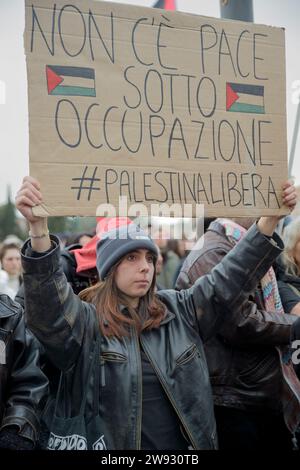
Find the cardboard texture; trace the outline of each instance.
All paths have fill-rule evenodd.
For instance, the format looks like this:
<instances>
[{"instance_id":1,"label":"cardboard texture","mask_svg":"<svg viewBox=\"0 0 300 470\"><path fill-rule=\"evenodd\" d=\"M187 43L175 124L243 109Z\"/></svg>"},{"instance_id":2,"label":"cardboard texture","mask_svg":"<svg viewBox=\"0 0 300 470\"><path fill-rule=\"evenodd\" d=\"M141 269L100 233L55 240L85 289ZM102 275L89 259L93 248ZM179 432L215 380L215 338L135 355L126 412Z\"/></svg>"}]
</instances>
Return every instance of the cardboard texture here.
<instances>
[{"instance_id":1,"label":"cardboard texture","mask_svg":"<svg viewBox=\"0 0 300 470\"><path fill-rule=\"evenodd\" d=\"M41 182L45 203L33 210L36 215L95 215L100 204L114 204L118 215L119 196L127 196L127 204L144 203L150 209L151 204L192 204L195 215L197 204L205 204L205 216L254 216L286 213L286 209L281 208L281 185L287 178L287 159L285 61L284 30L274 27L224 20L168 11L103 2L73 0L69 3L59 0L26 0L26 25L24 34L28 79L30 142L30 174Z\"/></svg>"}]
</instances>

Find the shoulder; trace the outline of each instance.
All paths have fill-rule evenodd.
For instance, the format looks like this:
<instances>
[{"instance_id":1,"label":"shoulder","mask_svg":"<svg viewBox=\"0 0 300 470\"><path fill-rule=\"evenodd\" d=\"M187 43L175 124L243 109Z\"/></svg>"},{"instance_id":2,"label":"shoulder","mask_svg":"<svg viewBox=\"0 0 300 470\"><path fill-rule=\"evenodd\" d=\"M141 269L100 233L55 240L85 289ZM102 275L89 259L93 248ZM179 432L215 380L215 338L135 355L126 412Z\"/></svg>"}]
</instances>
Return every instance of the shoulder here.
<instances>
[{"instance_id":1,"label":"shoulder","mask_svg":"<svg viewBox=\"0 0 300 470\"><path fill-rule=\"evenodd\" d=\"M183 301L185 294L185 290L178 291L173 289L164 289L157 292L156 291L156 295L159 299L165 306L166 307L168 312L172 312L176 317L180 317L181 313L182 313L181 310L183 306Z\"/></svg>"},{"instance_id":2,"label":"shoulder","mask_svg":"<svg viewBox=\"0 0 300 470\"><path fill-rule=\"evenodd\" d=\"M21 316L23 311L21 305L14 301L8 296L4 294L0 294L0 318L4 318L16 316Z\"/></svg>"},{"instance_id":3,"label":"shoulder","mask_svg":"<svg viewBox=\"0 0 300 470\"><path fill-rule=\"evenodd\" d=\"M219 263L226 254L229 253L233 246L227 238L223 228L219 223L213 222L204 236L201 237L188 255L183 264L177 281L176 288L180 289L189 287L201 276L202 276L211 270L213 266Z\"/></svg>"}]
</instances>

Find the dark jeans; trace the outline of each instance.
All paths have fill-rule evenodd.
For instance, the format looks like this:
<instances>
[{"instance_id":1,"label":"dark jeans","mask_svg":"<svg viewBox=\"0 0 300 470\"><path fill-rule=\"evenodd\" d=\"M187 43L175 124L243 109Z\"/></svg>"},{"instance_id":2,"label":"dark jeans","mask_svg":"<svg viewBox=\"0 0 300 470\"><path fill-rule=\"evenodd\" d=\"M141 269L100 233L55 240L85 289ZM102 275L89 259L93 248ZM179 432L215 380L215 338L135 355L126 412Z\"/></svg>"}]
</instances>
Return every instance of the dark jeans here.
<instances>
[{"instance_id":1,"label":"dark jeans","mask_svg":"<svg viewBox=\"0 0 300 470\"><path fill-rule=\"evenodd\" d=\"M270 450L277 451L293 449L292 436L285 424L282 415L277 415L263 410L258 412L254 411L245 411L227 407L215 406L215 413L220 450L225 449Z\"/></svg>"}]
</instances>

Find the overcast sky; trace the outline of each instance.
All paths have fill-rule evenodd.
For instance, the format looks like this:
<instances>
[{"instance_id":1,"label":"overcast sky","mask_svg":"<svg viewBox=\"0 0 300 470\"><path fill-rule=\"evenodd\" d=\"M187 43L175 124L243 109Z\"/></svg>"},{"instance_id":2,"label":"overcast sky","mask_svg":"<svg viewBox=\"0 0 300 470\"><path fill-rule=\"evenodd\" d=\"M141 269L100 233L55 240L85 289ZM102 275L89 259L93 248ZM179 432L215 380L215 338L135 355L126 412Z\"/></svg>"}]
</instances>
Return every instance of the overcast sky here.
<instances>
[{"instance_id":1,"label":"overcast sky","mask_svg":"<svg viewBox=\"0 0 300 470\"><path fill-rule=\"evenodd\" d=\"M6 198L7 185L11 185L13 196L17 190L24 175L28 174L28 130L26 69L23 42L24 20L24 0L0 0L0 143L1 147L0 196L0 204L4 202ZM292 102L297 96L297 89L300 90L300 62L299 58L300 38L300 28L299 24L300 12L300 0L253 0L255 22L275 26L280 26L286 29L287 86L288 140L288 144L290 149L296 113L297 104ZM219 0L177 0L178 10L207 16L220 17ZM293 171L297 183L300 184L300 135L299 135ZM122 0L123 3L147 6L151 6L155 1L143 0L134 1L128 0Z\"/></svg>"}]
</instances>

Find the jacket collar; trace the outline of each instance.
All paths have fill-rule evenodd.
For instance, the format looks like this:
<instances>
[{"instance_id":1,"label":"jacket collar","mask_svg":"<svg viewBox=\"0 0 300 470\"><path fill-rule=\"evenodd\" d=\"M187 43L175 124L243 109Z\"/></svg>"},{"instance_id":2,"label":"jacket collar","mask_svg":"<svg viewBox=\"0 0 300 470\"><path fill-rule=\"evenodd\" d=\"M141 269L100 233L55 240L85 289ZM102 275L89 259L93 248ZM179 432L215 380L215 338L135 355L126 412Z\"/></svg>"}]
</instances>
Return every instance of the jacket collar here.
<instances>
[{"instance_id":1,"label":"jacket collar","mask_svg":"<svg viewBox=\"0 0 300 470\"><path fill-rule=\"evenodd\" d=\"M166 315L162 322L161 321L161 325L167 324L168 323L175 318L175 314L174 313L169 311L170 310L167 310Z\"/></svg>"},{"instance_id":2,"label":"jacket collar","mask_svg":"<svg viewBox=\"0 0 300 470\"><path fill-rule=\"evenodd\" d=\"M0 317L2 318L6 318L14 315L20 311L21 311L21 306L14 302L11 298L4 294L1 294L0 299Z\"/></svg>"},{"instance_id":3,"label":"jacket collar","mask_svg":"<svg viewBox=\"0 0 300 470\"><path fill-rule=\"evenodd\" d=\"M162 320L161 325L167 324L170 321L175 318L175 314L171 312L167 309L166 311L166 315L164 319ZM127 307L122 304L119 304L119 306L121 313L126 314L127 308Z\"/></svg>"}]
</instances>

